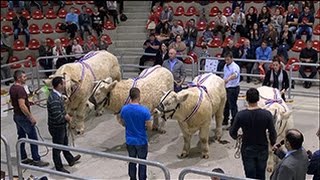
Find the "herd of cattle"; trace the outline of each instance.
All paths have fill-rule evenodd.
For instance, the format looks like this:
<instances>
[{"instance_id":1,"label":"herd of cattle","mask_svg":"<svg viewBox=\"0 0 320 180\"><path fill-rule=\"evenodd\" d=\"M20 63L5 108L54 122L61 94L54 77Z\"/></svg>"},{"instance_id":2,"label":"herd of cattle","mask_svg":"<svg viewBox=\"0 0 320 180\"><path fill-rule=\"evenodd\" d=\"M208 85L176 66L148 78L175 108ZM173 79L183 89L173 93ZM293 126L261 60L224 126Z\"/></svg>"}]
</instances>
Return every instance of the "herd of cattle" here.
<instances>
[{"instance_id":1,"label":"herd of cattle","mask_svg":"<svg viewBox=\"0 0 320 180\"><path fill-rule=\"evenodd\" d=\"M173 119L177 120L183 134L184 144L180 157L184 158L189 155L190 145L192 135L199 131L202 158L209 158L209 136L211 120L215 117L215 139L220 140L222 133L223 112L226 100L226 93L224 80L215 74L209 73L203 74L198 76L189 84L189 88L183 90L177 93L173 91L174 82L173 77L170 71L160 66L156 66L146 69L137 77L133 79L121 80L120 66L116 57L112 54L106 51L95 51L87 54L81 59L75 63L66 64L59 68L54 75L43 81L47 86L51 86L51 79L56 76L63 76L66 82L65 95L65 103L66 111L74 117L72 126L77 134L83 134L85 129L85 120L93 113L101 115L104 110L109 110L113 112L119 120L118 115L122 106L129 102L129 89L133 87L139 88L141 92L141 104L149 108L153 116L154 128L163 134L165 132L164 125L167 118ZM275 126L278 134L278 141L284 138L285 130L293 127L293 122L292 113L284 101L281 101L281 97L278 90L264 86L258 88L261 97L259 102L259 106L268 110L273 114ZM268 164L268 170L271 171L277 160L270 149Z\"/></svg>"}]
</instances>

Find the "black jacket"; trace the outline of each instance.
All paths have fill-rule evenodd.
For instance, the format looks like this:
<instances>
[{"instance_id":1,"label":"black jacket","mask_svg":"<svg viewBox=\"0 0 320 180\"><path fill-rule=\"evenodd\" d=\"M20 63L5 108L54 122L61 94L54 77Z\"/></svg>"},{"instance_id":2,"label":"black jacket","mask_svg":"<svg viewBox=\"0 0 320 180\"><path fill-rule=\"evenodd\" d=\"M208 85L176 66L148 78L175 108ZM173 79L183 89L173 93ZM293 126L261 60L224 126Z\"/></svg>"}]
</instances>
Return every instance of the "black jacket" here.
<instances>
[{"instance_id":1,"label":"black jacket","mask_svg":"<svg viewBox=\"0 0 320 180\"><path fill-rule=\"evenodd\" d=\"M18 17L17 15L16 17L14 17L12 22L13 24L14 29L19 29L20 27L19 28L20 22L25 30L26 29L28 28L28 22L26 18L22 16Z\"/></svg>"},{"instance_id":2,"label":"black jacket","mask_svg":"<svg viewBox=\"0 0 320 180\"><path fill-rule=\"evenodd\" d=\"M274 70L269 70L266 74L265 79L264 77L264 81L262 85L265 86L269 86L275 88L277 88L277 90L279 86L278 77L274 72ZM289 80L287 72L285 70L281 70L283 74L282 89L278 89L280 90L280 91L284 89L288 89L289 87ZM270 81L271 73L273 73L274 81L272 82Z\"/></svg>"}]
</instances>

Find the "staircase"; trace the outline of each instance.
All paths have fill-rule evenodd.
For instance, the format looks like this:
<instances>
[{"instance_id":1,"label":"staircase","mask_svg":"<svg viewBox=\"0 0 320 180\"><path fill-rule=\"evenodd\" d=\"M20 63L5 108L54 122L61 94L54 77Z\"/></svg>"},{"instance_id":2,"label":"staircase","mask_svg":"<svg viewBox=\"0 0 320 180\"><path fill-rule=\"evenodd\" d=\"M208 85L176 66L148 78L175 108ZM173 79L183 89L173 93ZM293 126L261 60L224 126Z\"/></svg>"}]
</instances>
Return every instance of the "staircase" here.
<instances>
[{"instance_id":1,"label":"staircase","mask_svg":"<svg viewBox=\"0 0 320 180\"><path fill-rule=\"evenodd\" d=\"M114 39L113 40L113 44L110 48L110 52L115 52L115 53L119 59L120 55L124 53L123 60L123 64L138 64L141 56L144 51L142 46L147 37L146 30L145 28L148 16L150 11L151 1L124 1L124 13L128 18L126 22L121 22L117 28L116 33L112 35ZM124 71L131 71L138 72L138 68L130 68L126 67Z\"/></svg>"}]
</instances>

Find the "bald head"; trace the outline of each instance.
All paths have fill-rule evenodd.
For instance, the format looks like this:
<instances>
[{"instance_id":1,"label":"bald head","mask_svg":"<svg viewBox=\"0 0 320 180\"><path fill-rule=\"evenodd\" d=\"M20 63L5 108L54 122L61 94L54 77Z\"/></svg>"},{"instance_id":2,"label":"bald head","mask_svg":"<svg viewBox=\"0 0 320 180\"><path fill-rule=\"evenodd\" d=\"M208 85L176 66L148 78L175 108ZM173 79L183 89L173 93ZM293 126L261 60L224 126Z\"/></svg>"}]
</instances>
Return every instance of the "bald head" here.
<instances>
[{"instance_id":1,"label":"bald head","mask_svg":"<svg viewBox=\"0 0 320 180\"><path fill-rule=\"evenodd\" d=\"M304 139L303 134L297 129L288 129L286 132L286 136L285 136L287 143L289 143L290 146L289 149L294 150L300 149L302 146Z\"/></svg>"},{"instance_id":2,"label":"bald head","mask_svg":"<svg viewBox=\"0 0 320 180\"><path fill-rule=\"evenodd\" d=\"M176 55L176 50L173 48L172 47L169 51L169 58L172 59L170 60L175 59Z\"/></svg>"}]
</instances>

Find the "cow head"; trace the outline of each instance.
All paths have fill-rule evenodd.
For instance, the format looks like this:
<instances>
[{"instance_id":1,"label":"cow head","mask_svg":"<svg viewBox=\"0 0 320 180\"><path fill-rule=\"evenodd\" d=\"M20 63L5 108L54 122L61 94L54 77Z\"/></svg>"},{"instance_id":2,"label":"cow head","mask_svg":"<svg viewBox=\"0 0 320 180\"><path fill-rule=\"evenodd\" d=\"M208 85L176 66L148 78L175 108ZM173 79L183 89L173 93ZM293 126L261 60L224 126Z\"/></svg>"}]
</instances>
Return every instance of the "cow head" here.
<instances>
[{"instance_id":1,"label":"cow head","mask_svg":"<svg viewBox=\"0 0 320 180\"><path fill-rule=\"evenodd\" d=\"M162 115L162 118L166 119L168 118L172 118L176 111L179 107L181 103L185 101L188 97L188 94L186 93L181 92L179 93L175 93L175 92L171 90L167 92L162 97L159 104L156 109L158 113Z\"/></svg>"}]
</instances>

